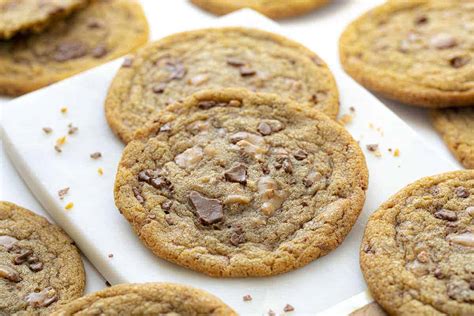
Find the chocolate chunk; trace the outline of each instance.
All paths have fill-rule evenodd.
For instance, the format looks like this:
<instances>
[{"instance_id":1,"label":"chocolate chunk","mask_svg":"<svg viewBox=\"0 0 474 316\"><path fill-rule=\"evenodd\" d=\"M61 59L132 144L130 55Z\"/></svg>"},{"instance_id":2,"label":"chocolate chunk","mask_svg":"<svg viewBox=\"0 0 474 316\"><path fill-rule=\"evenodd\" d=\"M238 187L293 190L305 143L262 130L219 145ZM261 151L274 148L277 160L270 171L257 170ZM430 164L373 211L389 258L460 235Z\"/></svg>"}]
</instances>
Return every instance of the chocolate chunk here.
<instances>
[{"instance_id":1,"label":"chocolate chunk","mask_svg":"<svg viewBox=\"0 0 474 316\"><path fill-rule=\"evenodd\" d=\"M105 56L108 52L107 48L105 44L99 44L92 50L91 55L95 58L100 58Z\"/></svg>"},{"instance_id":2,"label":"chocolate chunk","mask_svg":"<svg viewBox=\"0 0 474 316\"><path fill-rule=\"evenodd\" d=\"M247 169L245 165L241 164L238 165L233 167L226 171L224 175L226 180L232 182L236 182L245 185L247 180Z\"/></svg>"},{"instance_id":3,"label":"chocolate chunk","mask_svg":"<svg viewBox=\"0 0 474 316\"><path fill-rule=\"evenodd\" d=\"M459 187L457 187L454 191L457 196L461 198L466 198L470 196L470 192L465 188L461 186Z\"/></svg>"},{"instance_id":4,"label":"chocolate chunk","mask_svg":"<svg viewBox=\"0 0 474 316\"><path fill-rule=\"evenodd\" d=\"M315 104L317 104L319 100L318 101L318 96L315 94L314 93L311 97L310 101L314 103Z\"/></svg>"},{"instance_id":5,"label":"chocolate chunk","mask_svg":"<svg viewBox=\"0 0 474 316\"><path fill-rule=\"evenodd\" d=\"M151 180L151 178L148 173L148 170L144 170L140 172L139 172L138 176L138 180L143 182L147 182Z\"/></svg>"},{"instance_id":6,"label":"chocolate chunk","mask_svg":"<svg viewBox=\"0 0 474 316\"><path fill-rule=\"evenodd\" d=\"M15 265L19 265L24 263L27 262L28 257L33 254L33 251L28 249L22 249L18 255L13 258L13 262Z\"/></svg>"},{"instance_id":7,"label":"chocolate chunk","mask_svg":"<svg viewBox=\"0 0 474 316\"><path fill-rule=\"evenodd\" d=\"M370 144L366 145L366 147L369 151L374 152L376 152L378 149L378 144Z\"/></svg>"},{"instance_id":8,"label":"chocolate chunk","mask_svg":"<svg viewBox=\"0 0 474 316\"><path fill-rule=\"evenodd\" d=\"M161 205L161 206L164 210L168 210L170 209L172 205L172 201L171 200L168 200L164 201Z\"/></svg>"},{"instance_id":9,"label":"chocolate chunk","mask_svg":"<svg viewBox=\"0 0 474 316\"><path fill-rule=\"evenodd\" d=\"M161 171L160 169L152 170L153 169L149 169L139 172L138 176L138 180L149 184L155 188L158 189L171 189L171 183L169 180L164 177L160 175Z\"/></svg>"},{"instance_id":10,"label":"chocolate chunk","mask_svg":"<svg viewBox=\"0 0 474 316\"><path fill-rule=\"evenodd\" d=\"M293 155L296 160L303 160L307 158L307 153L305 151L301 150L297 150Z\"/></svg>"},{"instance_id":11,"label":"chocolate chunk","mask_svg":"<svg viewBox=\"0 0 474 316\"><path fill-rule=\"evenodd\" d=\"M90 158L94 159L98 159L102 157L102 154L99 152L95 152L91 154L90 153Z\"/></svg>"},{"instance_id":12,"label":"chocolate chunk","mask_svg":"<svg viewBox=\"0 0 474 316\"><path fill-rule=\"evenodd\" d=\"M190 200L192 205L196 211L200 222L204 225L208 225L216 223L223 219L223 212L222 205L220 201L216 199L210 199L206 197L195 191L191 191L189 195Z\"/></svg>"},{"instance_id":13,"label":"chocolate chunk","mask_svg":"<svg viewBox=\"0 0 474 316\"><path fill-rule=\"evenodd\" d=\"M135 197L140 204L143 204L145 201L139 189L134 187L132 190L133 192Z\"/></svg>"},{"instance_id":14,"label":"chocolate chunk","mask_svg":"<svg viewBox=\"0 0 474 316\"><path fill-rule=\"evenodd\" d=\"M252 300L252 296L248 294L243 296L243 301L247 302Z\"/></svg>"},{"instance_id":15,"label":"chocolate chunk","mask_svg":"<svg viewBox=\"0 0 474 316\"><path fill-rule=\"evenodd\" d=\"M280 131L284 129L284 126L280 121L276 120L267 120L260 122L256 129L264 136L267 136L275 132L276 132Z\"/></svg>"},{"instance_id":16,"label":"chocolate chunk","mask_svg":"<svg viewBox=\"0 0 474 316\"><path fill-rule=\"evenodd\" d=\"M469 283L470 290L474 290L474 279L471 279Z\"/></svg>"},{"instance_id":17,"label":"chocolate chunk","mask_svg":"<svg viewBox=\"0 0 474 316\"><path fill-rule=\"evenodd\" d=\"M218 102L210 100L208 101L201 101L198 103L198 107L201 109L209 109L216 106Z\"/></svg>"},{"instance_id":18,"label":"chocolate chunk","mask_svg":"<svg viewBox=\"0 0 474 316\"><path fill-rule=\"evenodd\" d=\"M436 268L434 272L434 276L438 279L442 279L444 278L444 274L442 272L440 268Z\"/></svg>"},{"instance_id":19,"label":"chocolate chunk","mask_svg":"<svg viewBox=\"0 0 474 316\"><path fill-rule=\"evenodd\" d=\"M450 65L454 68L460 68L464 66L470 62L471 60L472 59L468 56L458 56L451 58L449 61Z\"/></svg>"},{"instance_id":20,"label":"chocolate chunk","mask_svg":"<svg viewBox=\"0 0 474 316\"><path fill-rule=\"evenodd\" d=\"M265 122L261 122L258 126L257 128L260 133L265 136L268 135L270 135L272 133L272 129L270 125L269 124Z\"/></svg>"},{"instance_id":21,"label":"chocolate chunk","mask_svg":"<svg viewBox=\"0 0 474 316\"><path fill-rule=\"evenodd\" d=\"M187 71L183 64L180 62L176 62L168 61L166 64L168 68L169 71L171 72L169 77L168 80L169 81L182 79L186 75Z\"/></svg>"},{"instance_id":22,"label":"chocolate chunk","mask_svg":"<svg viewBox=\"0 0 474 316\"><path fill-rule=\"evenodd\" d=\"M293 170L293 166L291 161L289 157L288 157L283 161L282 166L284 171L289 174L292 174Z\"/></svg>"},{"instance_id":23,"label":"chocolate chunk","mask_svg":"<svg viewBox=\"0 0 474 316\"><path fill-rule=\"evenodd\" d=\"M21 281L22 280L18 272L12 268L9 267L4 265L0 265L0 278L6 279L6 280L17 283Z\"/></svg>"},{"instance_id":24,"label":"chocolate chunk","mask_svg":"<svg viewBox=\"0 0 474 316\"><path fill-rule=\"evenodd\" d=\"M153 84L152 90L154 93L159 94L163 93L165 91L166 85L165 83L159 83L154 85Z\"/></svg>"},{"instance_id":25,"label":"chocolate chunk","mask_svg":"<svg viewBox=\"0 0 474 316\"><path fill-rule=\"evenodd\" d=\"M250 68L243 66L239 68L239 71L241 76L244 77L254 76L256 73L256 71Z\"/></svg>"},{"instance_id":26,"label":"chocolate chunk","mask_svg":"<svg viewBox=\"0 0 474 316\"><path fill-rule=\"evenodd\" d=\"M32 263L28 265L31 271L36 272L41 271L43 268L43 263L41 262L34 262L36 263Z\"/></svg>"},{"instance_id":27,"label":"chocolate chunk","mask_svg":"<svg viewBox=\"0 0 474 316\"><path fill-rule=\"evenodd\" d=\"M227 60L227 64L234 67L240 67L245 65L245 63L240 60L239 60L235 58L228 58Z\"/></svg>"},{"instance_id":28,"label":"chocolate chunk","mask_svg":"<svg viewBox=\"0 0 474 316\"><path fill-rule=\"evenodd\" d=\"M286 304L286 305L283 310L285 311L283 312L291 312L295 310L293 306L289 304Z\"/></svg>"},{"instance_id":29,"label":"chocolate chunk","mask_svg":"<svg viewBox=\"0 0 474 316\"><path fill-rule=\"evenodd\" d=\"M88 21L87 26L92 29L98 29L104 27L104 23L101 21L96 19L92 19Z\"/></svg>"},{"instance_id":30,"label":"chocolate chunk","mask_svg":"<svg viewBox=\"0 0 474 316\"><path fill-rule=\"evenodd\" d=\"M48 127L44 127L42 128L44 132L44 133L49 134L53 131L52 128Z\"/></svg>"},{"instance_id":31,"label":"chocolate chunk","mask_svg":"<svg viewBox=\"0 0 474 316\"><path fill-rule=\"evenodd\" d=\"M12 250L18 240L15 238L10 236L4 235L0 235L0 246L2 246L8 251Z\"/></svg>"},{"instance_id":32,"label":"chocolate chunk","mask_svg":"<svg viewBox=\"0 0 474 316\"><path fill-rule=\"evenodd\" d=\"M457 42L455 38L452 35L444 33L440 33L435 35L430 39L430 45L435 48L438 49L446 49L451 48L457 46Z\"/></svg>"},{"instance_id":33,"label":"chocolate chunk","mask_svg":"<svg viewBox=\"0 0 474 316\"><path fill-rule=\"evenodd\" d=\"M164 125L160 127L159 132L167 132L171 131L171 125L168 123L164 124Z\"/></svg>"},{"instance_id":34,"label":"chocolate chunk","mask_svg":"<svg viewBox=\"0 0 474 316\"><path fill-rule=\"evenodd\" d=\"M457 214L453 211L445 209L442 209L435 212L434 215L436 218L449 221L455 221L458 219Z\"/></svg>"},{"instance_id":35,"label":"chocolate chunk","mask_svg":"<svg viewBox=\"0 0 474 316\"><path fill-rule=\"evenodd\" d=\"M426 16L422 15L423 16L419 16L415 18L415 24L417 25L426 24L428 22L428 18Z\"/></svg>"},{"instance_id":36,"label":"chocolate chunk","mask_svg":"<svg viewBox=\"0 0 474 316\"><path fill-rule=\"evenodd\" d=\"M160 177L156 178L154 178L150 180L149 184L156 188L157 189L161 189L166 187L170 184L168 180L164 178Z\"/></svg>"},{"instance_id":37,"label":"chocolate chunk","mask_svg":"<svg viewBox=\"0 0 474 316\"><path fill-rule=\"evenodd\" d=\"M39 292L33 292L28 294L25 298L25 299L31 307L37 308L40 307L46 307L50 305L58 300L58 296L56 292L52 287L49 287Z\"/></svg>"},{"instance_id":38,"label":"chocolate chunk","mask_svg":"<svg viewBox=\"0 0 474 316\"><path fill-rule=\"evenodd\" d=\"M83 43L79 42L63 42L58 45L55 50L52 57L55 61L62 62L73 59L76 59L85 56L87 53L87 47Z\"/></svg>"},{"instance_id":39,"label":"chocolate chunk","mask_svg":"<svg viewBox=\"0 0 474 316\"><path fill-rule=\"evenodd\" d=\"M122 64L123 69L124 68L128 68L132 66L133 64L133 59L131 58L125 58Z\"/></svg>"},{"instance_id":40,"label":"chocolate chunk","mask_svg":"<svg viewBox=\"0 0 474 316\"><path fill-rule=\"evenodd\" d=\"M246 239L245 240L244 232L241 226L239 225L238 225L232 234L230 238L230 243L235 246L237 246L242 243L244 243Z\"/></svg>"}]
</instances>

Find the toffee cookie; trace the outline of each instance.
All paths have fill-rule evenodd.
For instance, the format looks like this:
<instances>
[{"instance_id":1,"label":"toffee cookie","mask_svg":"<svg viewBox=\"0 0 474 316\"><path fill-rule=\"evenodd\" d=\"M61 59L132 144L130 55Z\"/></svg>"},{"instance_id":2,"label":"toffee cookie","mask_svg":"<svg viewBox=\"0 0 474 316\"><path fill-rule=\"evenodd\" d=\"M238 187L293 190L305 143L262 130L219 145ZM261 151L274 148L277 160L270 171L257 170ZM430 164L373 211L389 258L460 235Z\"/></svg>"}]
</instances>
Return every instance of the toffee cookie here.
<instances>
[{"instance_id":1,"label":"toffee cookie","mask_svg":"<svg viewBox=\"0 0 474 316\"><path fill-rule=\"evenodd\" d=\"M143 284L127 284L117 285L88 295L78 299L57 310L53 315L59 316L74 315L189 315L212 315L216 316L220 315L231 316L237 315L234 311L219 299L205 291L186 286L166 283L147 283Z\"/></svg>"},{"instance_id":2,"label":"toffee cookie","mask_svg":"<svg viewBox=\"0 0 474 316\"><path fill-rule=\"evenodd\" d=\"M131 0L95 0L89 6L65 19L55 23L43 33L17 37L7 41L0 41L0 93L12 95L19 95L37 89L113 59L132 51L146 42L148 37L148 28L144 14L138 2Z\"/></svg>"},{"instance_id":3,"label":"toffee cookie","mask_svg":"<svg viewBox=\"0 0 474 316\"><path fill-rule=\"evenodd\" d=\"M118 208L130 223L139 237L157 256L211 276L225 277L267 276L286 272L305 265L329 252L341 243L355 222L363 206L368 182L368 173L364 157L356 142L340 125L320 112L270 94L255 94L243 89L200 91L184 101L170 106L158 116L154 123L136 133L137 138L126 146L119 165L115 185L115 201Z\"/></svg>"},{"instance_id":4,"label":"toffee cookie","mask_svg":"<svg viewBox=\"0 0 474 316\"><path fill-rule=\"evenodd\" d=\"M447 173L421 179L401 190L386 202L370 217L365 232L360 253L361 267L369 288L373 296L389 314L402 315L474 315L474 170Z\"/></svg>"},{"instance_id":5,"label":"toffee cookie","mask_svg":"<svg viewBox=\"0 0 474 316\"><path fill-rule=\"evenodd\" d=\"M72 240L58 227L50 223L44 218L14 204L7 202L0 202L0 315L7 315L15 314L24 315L46 315L59 306L79 297L83 294L85 283L85 277L81 257Z\"/></svg>"},{"instance_id":6,"label":"toffee cookie","mask_svg":"<svg viewBox=\"0 0 474 316\"><path fill-rule=\"evenodd\" d=\"M435 108L455 106L466 106L474 104L474 15L474 2L455 0L415 0L411 1L391 1L368 12L348 26L340 40L340 56L344 69L356 80L364 86L389 98L413 105Z\"/></svg>"},{"instance_id":7,"label":"toffee cookie","mask_svg":"<svg viewBox=\"0 0 474 316\"><path fill-rule=\"evenodd\" d=\"M432 123L442 137L449 148L458 160L467 168L474 169L474 107L467 107L463 108L454 108L439 110L435 110L431 112Z\"/></svg>"},{"instance_id":8,"label":"toffee cookie","mask_svg":"<svg viewBox=\"0 0 474 316\"><path fill-rule=\"evenodd\" d=\"M218 15L222 15L244 8L250 8L259 12L271 18L278 19L286 18L301 15L327 4L330 0L294 0L290 1L286 0L192 0L190 1L205 10Z\"/></svg>"},{"instance_id":9,"label":"toffee cookie","mask_svg":"<svg viewBox=\"0 0 474 316\"><path fill-rule=\"evenodd\" d=\"M0 0L0 39L8 39L17 33L27 31L38 32L42 30L53 21L66 16L72 12L87 5L90 0Z\"/></svg>"},{"instance_id":10,"label":"toffee cookie","mask_svg":"<svg viewBox=\"0 0 474 316\"><path fill-rule=\"evenodd\" d=\"M281 36L255 29L239 28L217 28L200 30L176 34L153 43L140 50L133 59L126 59L124 64L117 74L110 88L105 104L106 117L111 128L125 143L132 139L134 131L143 126L152 116L169 104L182 99L199 90L214 88L240 87L255 91L276 93L283 97L292 98L303 104L306 104L324 112L334 119L339 111L338 94L334 79L328 67L312 52L301 45Z\"/></svg>"}]
</instances>

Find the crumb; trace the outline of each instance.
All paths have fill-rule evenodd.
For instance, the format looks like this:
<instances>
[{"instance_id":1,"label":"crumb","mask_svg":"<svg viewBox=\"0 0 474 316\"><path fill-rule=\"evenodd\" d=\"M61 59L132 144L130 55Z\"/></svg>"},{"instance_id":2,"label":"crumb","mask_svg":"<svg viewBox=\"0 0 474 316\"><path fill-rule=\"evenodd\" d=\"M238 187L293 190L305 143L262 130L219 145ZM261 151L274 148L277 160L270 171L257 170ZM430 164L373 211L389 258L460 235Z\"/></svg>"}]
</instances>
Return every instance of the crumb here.
<instances>
[{"instance_id":1,"label":"crumb","mask_svg":"<svg viewBox=\"0 0 474 316\"><path fill-rule=\"evenodd\" d=\"M291 312L295 310L293 306L289 304L286 304L286 305L283 310L285 312Z\"/></svg>"},{"instance_id":2,"label":"crumb","mask_svg":"<svg viewBox=\"0 0 474 316\"><path fill-rule=\"evenodd\" d=\"M59 138L56 141L56 145L60 146L65 144L66 140L66 136L63 136Z\"/></svg>"},{"instance_id":3,"label":"crumb","mask_svg":"<svg viewBox=\"0 0 474 316\"><path fill-rule=\"evenodd\" d=\"M276 316L276 314L273 310L269 309L268 314L268 316Z\"/></svg>"},{"instance_id":4,"label":"crumb","mask_svg":"<svg viewBox=\"0 0 474 316\"><path fill-rule=\"evenodd\" d=\"M95 152L91 154L90 153L90 158L94 159L98 159L102 157L102 154L99 152Z\"/></svg>"},{"instance_id":5,"label":"crumb","mask_svg":"<svg viewBox=\"0 0 474 316\"><path fill-rule=\"evenodd\" d=\"M99 175L102 176L104 173L102 168L98 168L98 170L97 170Z\"/></svg>"},{"instance_id":6,"label":"crumb","mask_svg":"<svg viewBox=\"0 0 474 316\"><path fill-rule=\"evenodd\" d=\"M68 129L69 127L68 134L71 135L75 134L78 130L78 128L73 126L71 122L69 125L68 123Z\"/></svg>"},{"instance_id":7,"label":"crumb","mask_svg":"<svg viewBox=\"0 0 474 316\"><path fill-rule=\"evenodd\" d=\"M65 209L68 210L72 209L74 207L74 203L70 202L67 204L66 203Z\"/></svg>"},{"instance_id":8,"label":"crumb","mask_svg":"<svg viewBox=\"0 0 474 316\"><path fill-rule=\"evenodd\" d=\"M52 128L48 127L44 127L41 129L45 132L44 133L48 134L52 133L53 129L52 131Z\"/></svg>"},{"instance_id":9,"label":"crumb","mask_svg":"<svg viewBox=\"0 0 474 316\"><path fill-rule=\"evenodd\" d=\"M243 296L243 301L248 302L248 301L252 301L252 296L248 294Z\"/></svg>"},{"instance_id":10,"label":"crumb","mask_svg":"<svg viewBox=\"0 0 474 316\"><path fill-rule=\"evenodd\" d=\"M60 111L62 114L66 114L68 110L68 108L66 107L62 107L60 110Z\"/></svg>"},{"instance_id":11,"label":"crumb","mask_svg":"<svg viewBox=\"0 0 474 316\"><path fill-rule=\"evenodd\" d=\"M109 281L105 281L105 285L108 287L111 287L111 285Z\"/></svg>"},{"instance_id":12,"label":"crumb","mask_svg":"<svg viewBox=\"0 0 474 316\"><path fill-rule=\"evenodd\" d=\"M388 152L392 152L392 148L388 148Z\"/></svg>"},{"instance_id":13,"label":"crumb","mask_svg":"<svg viewBox=\"0 0 474 316\"><path fill-rule=\"evenodd\" d=\"M61 153L62 151L63 150L59 147L61 146L55 145L54 148L56 151L56 152Z\"/></svg>"},{"instance_id":14,"label":"crumb","mask_svg":"<svg viewBox=\"0 0 474 316\"><path fill-rule=\"evenodd\" d=\"M353 116L349 114L346 114L342 115L340 119L338 121L340 124L345 125L349 124L353 120Z\"/></svg>"},{"instance_id":15,"label":"crumb","mask_svg":"<svg viewBox=\"0 0 474 316\"><path fill-rule=\"evenodd\" d=\"M65 196L66 195L67 195L70 189L71 188L67 187L58 191L58 195L61 201L62 200L63 200Z\"/></svg>"},{"instance_id":16,"label":"crumb","mask_svg":"<svg viewBox=\"0 0 474 316\"><path fill-rule=\"evenodd\" d=\"M349 109L350 111L354 113L356 111L355 107L351 106Z\"/></svg>"},{"instance_id":17,"label":"crumb","mask_svg":"<svg viewBox=\"0 0 474 316\"><path fill-rule=\"evenodd\" d=\"M380 157L382 156L379 150L379 145L377 144L369 144L367 145L366 146L367 150L368 150L373 153L376 157Z\"/></svg>"},{"instance_id":18,"label":"crumb","mask_svg":"<svg viewBox=\"0 0 474 316\"><path fill-rule=\"evenodd\" d=\"M110 258L113 258L115 256L112 254L108 254L109 259Z\"/></svg>"},{"instance_id":19,"label":"crumb","mask_svg":"<svg viewBox=\"0 0 474 316\"><path fill-rule=\"evenodd\" d=\"M393 152L394 157L399 157L400 155L400 151L397 147L397 149L395 149L394 154Z\"/></svg>"}]
</instances>

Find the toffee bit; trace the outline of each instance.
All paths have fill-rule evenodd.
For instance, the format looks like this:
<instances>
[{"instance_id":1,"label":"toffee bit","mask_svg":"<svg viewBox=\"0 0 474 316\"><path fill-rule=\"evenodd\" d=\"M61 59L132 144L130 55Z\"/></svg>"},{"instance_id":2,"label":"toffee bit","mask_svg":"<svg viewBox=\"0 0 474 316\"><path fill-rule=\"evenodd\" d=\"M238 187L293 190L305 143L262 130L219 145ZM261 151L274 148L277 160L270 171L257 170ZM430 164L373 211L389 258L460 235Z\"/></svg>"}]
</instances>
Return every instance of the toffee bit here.
<instances>
[{"instance_id":1,"label":"toffee bit","mask_svg":"<svg viewBox=\"0 0 474 316\"><path fill-rule=\"evenodd\" d=\"M44 127L41 129L45 132L44 133L48 134L52 133L53 129L52 131L52 128L48 127Z\"/></svg>"},{"instance_id":2,"label":"toffee bit","mask_svg":"<svg viewBox=\"0 0 474 316\"><path fill-rule=\"evenodd\" d=\"M349 114L345 114L343 115L342 115L340 119L337 121L342 125L346 125L353 121L353 116Z\"/></svg>"},{"instance_id":3,"label":"toffee bit","mask_svg":"<svg viewBox=\"0 0 474 316\"><path fill-rule=\"evenodd\" d=\"M66 140L66 136L63 136L59 138L56 141L56 145L61 146L65 144Z\"/></svg>"},{"instance_id":4,"label":"toffee bit","mask_svg":"<svg viewBox=\"0 0 474 316\"><path fill-rule=\"evenodd\" d=\"M243 296L243 301L245 302L252 301L252 296L248 294Z\"/></svg>"},{"instance_id":5,"label":"toffee bit","mask_svg":"<svg viewBox=\"0 0 474 316\"><path fill-rule=\"evenodd\" d=\"M62 107L60 110L60 111L62 114L66 114L68 112L68 108L66 107Z\"/></svg>"},{"instance_id":6,"label":"toffee bit","mask_svg":"<svg viewBox=\"0 0 474 316\"><path fill-rule=\"evenodd\" d=\"M90 158L94 159L98 159L102 157L102 156L101 152L95 152L91 154L90 153Z\"/></svg>"},{"instance_id":7,"label":"toffee bit","mask_svg":"<svg viewBox=\"0 0 474 316\"><path fill-rule=\"evenodd\" d=\"M104 173L102 168L98 168L98 170L97 170L99 175L102 176Z\"/></svg>"},{"instance_id":8,"label":"toffee bit","mask_svg":"<svg viewBox=\"0 0 474 316\"><path fill-rule=\"evenodd\" d=\"M63 200L65 196L66 195L67 195L70 189L70 187L67 187L58 191L58 195L61 201L62 200Z\"/></svg>"},{"instance_id":9,"label":"toffee bit","mask_svg":"<svg viewBox=\"0 0 474 316\"><path fill-rule=\"evenodd\" d=\"M73 202L69 202L67 205L66 203L65 210L69 210L73 208L74 207L74 203Z\"/></svg>"},{"instance_id":10,"label":"toffee bit","mask_svg":"<svg viewBox=\"0 0 474 316\"><path fill-rule=\"evenodd\" d=\"M394 150L393 156L395 157L399 157L400 155L400 151L398 148Z\"/></svg>"},{"instance_id":11,"label":"toffee bit","mask_svg":"<svg viewBox=\"0 0 474 316\"><path fill-rule=\"evenodd\" d=\"M286 305L283 310L285 312L291 312L295 310L293 306L289 304L286 304Z\"/></svg>"}]
</instances>

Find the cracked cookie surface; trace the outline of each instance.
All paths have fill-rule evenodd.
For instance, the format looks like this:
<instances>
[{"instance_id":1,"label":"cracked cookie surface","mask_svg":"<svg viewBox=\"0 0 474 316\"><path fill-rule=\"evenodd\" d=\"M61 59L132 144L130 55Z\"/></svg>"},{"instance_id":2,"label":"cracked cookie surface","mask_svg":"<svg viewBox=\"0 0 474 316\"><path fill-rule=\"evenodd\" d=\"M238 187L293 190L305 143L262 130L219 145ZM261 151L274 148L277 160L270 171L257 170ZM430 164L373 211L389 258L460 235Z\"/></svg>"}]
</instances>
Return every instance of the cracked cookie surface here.
<instances>
[{"instance_id":1,"label":"cracked cookie surface","mask_svg":"<svg viewBox=\"0 0 474 316\"><path fill-rule=\"evenodd\" d=\"M19 36L7 41L0 41L0 93L12 95L17 95L32 91L106 62L132 51L145 43L148 38L148 26L142 9L138 2L129 0L96 0L87 7L63 20L55 22L51 27L39 34Z\"/></svg>"},{"instance_id":2,"label":"cracked cookie surface","mask_svg":"<svg viewBox=\"0 0 474 316\"><path fill-rule=\"evenodd\" d=\"M115 185L115 201L118 208L127 219L143 242L158 256L181 265L212 276L226 277L265 276L286 272L305 265L335 248L341 243L355 222L364 204L368 175L365 159L358 145L340 125L320 112L268 94L255 94L243 89L201 91L160 113L153 124L137 132L136 138L126 146L119 165Z\"/></svg>"},{"instance_id":3,"label":"cracked cookie surface","mask_svg":"<svg viewBox=\"0 0 474 316\"><path fill-rule=\"evenodd\" d=\"M408 104L436 108L455 106L468 106L474 104L474 2L454 0L416 0L412 1L389 1L385 4L370 11L359 18L346 29L340 39L340 56L344 69L362 85L385 96Z\"/></svg>"},{"instance_id":4,"label":"cracked cookie surface","mask_svg":"<svg viewBox=\"0 0 474 316\"><path fill-rule=\"evenodd\" d=\"M11 315L46 315L58 307L79 297L83 294L85 283L84 269L80 255L73 242L59 227L49 223L46 219L12 203L6 202L0 202L0 314Z\"/></svg>"},{"instance_id":5,"label":"cracked cookie surface","mask_svg":"<svg viewBox=\"0 0 474 316\"><path fill-rule=\"evenodd\" d=\"M474 315L474 170L447 173L421 179L401 190L382 205L370 218L365 231L360 253L361 267L370 290L375 299L392 315Z\"/></svg>"},{"instance_id":6,"label":"cracked cookie surface","mask_svg":"<svg viewBox=\"0 0 474 316\"><path fill-rule=\"evenodd\" d=\"M113 131L125 142L130 141L135 131L146 123L150 117L169 104L182 99L199 90L221 88L245 88L252 91L276 93L283 97L291 98L320 110L333 118L337 116L339 105L337 88L330 70L314 53L297 43L278 35L255 29L239 28L218 28L200 30L176 34L150 44L139 51L133 59L127 59L117 74L110 88L105 104L106 117Z\"/></svg>"},{"instance_id":7,"label":"cracked cookie surface","mask_svg":"<svg viewBox=\"0 0 474 316\"><path fill-rule=\"evenodd\" d=\"M433 125L440 134L448 147L459 161L467 168L474 169L474 107L467 107L463 108L453 108L431 111L431 117Z\"/></svg>"},{"instance_id":8,"label":"cracked cookie surface","mask_svg":"<svg viewBox=\"0 0 474 316\"><path fill-rule=\"evenodd\" d=\"M20 32L38 32L42 30L52 22L68 15L72 12L87 5L90 0L0 0L0 39L8 39Z\"/></svg>"},{"instance_id":9,"label":"cracked cookie surface","mask_svg":"<svg viewBox=\"0 0 474 316\"><path fill-rule=\"evenodd\" d=\"M291 17L301 15L327 4L330 0L294 0L290 1L284 0L192 0L190 1L205 10L218 15L223 15L244 8L250 8L259 12L271 18L278 19Z\"/></svg>"},{"instance_id":10,"label":"cracked cookie surface","mask_svg":"<svg viewBox=\"0 0 474 316\"><path fill-rule=\"evenodd\" d=\"M218 298L205 291L182 285L166 283L147 283L143 284L125 284L117 285L83 297L76 300L56 311L53 315L124 315L211 315L216 316L221 315L232 316L237 315L235 312Z\"/></svg>"}]
</instances>

